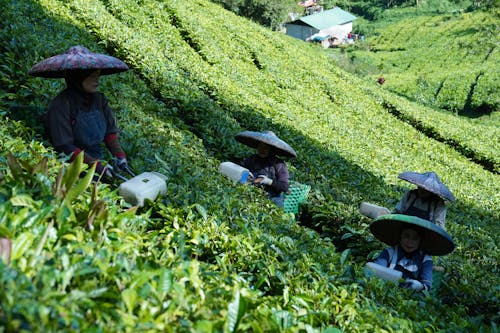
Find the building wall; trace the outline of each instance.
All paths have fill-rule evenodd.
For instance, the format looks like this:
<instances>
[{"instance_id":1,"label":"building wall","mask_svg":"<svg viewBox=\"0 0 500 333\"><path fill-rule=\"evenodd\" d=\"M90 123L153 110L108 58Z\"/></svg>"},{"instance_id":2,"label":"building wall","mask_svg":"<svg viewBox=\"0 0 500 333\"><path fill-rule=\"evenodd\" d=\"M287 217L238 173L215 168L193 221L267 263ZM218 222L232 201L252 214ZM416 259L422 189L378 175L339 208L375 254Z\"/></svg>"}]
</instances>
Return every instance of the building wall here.
<instances>
[{"instance_id":1,"label":"building wall","mask_svg":"<svg viewBox=\"0 0 500 333\"><path fill-rule=\"evenodd\" d=\"M320 30L308 26L292 24L287 24L286 27L286 34L293 37L300 39L305 41L308 38L312 35L318 32Z\"/></svg>"},{"instance_id":2,"label":"building wall","mask_svg":"<svg viewBox=\"0 0 500 333\"><path fill-rule=\"evenodd\" d=\"M305 41L308 38L312 35L317 33L324 34L328 34L339 39L340 40L347 37L347 34L352 31L352 22L341 25L337 25L324 29L320 31L317 29L308 26L292 24L286 24L286 34L288 35Z\"/></svg>"},{"instance_id":3,"label":"building wall","mask_svg":"<svg viewBox=\"0 0 500 333\"><path fill-rule=\"evenodd\" d=\"M330 36L338 38L340 40L347 37L347 34L352 31L352 22L347 23L342 25L338 25L327 28L320 31L321 34L329 34Z\"/></svg>"}]
</instances>

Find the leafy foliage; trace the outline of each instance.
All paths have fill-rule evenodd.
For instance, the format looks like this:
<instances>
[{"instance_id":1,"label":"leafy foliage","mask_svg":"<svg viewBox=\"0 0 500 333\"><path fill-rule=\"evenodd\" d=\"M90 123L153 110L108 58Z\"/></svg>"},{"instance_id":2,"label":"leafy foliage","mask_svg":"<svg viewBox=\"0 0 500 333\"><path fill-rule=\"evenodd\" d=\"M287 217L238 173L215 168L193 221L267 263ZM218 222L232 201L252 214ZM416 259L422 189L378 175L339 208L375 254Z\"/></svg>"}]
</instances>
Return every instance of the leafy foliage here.
<instances>
[{"instance_id":1,"label":"leafy foliage","mask_svg":"<svg viewBox=\"0 0 500 333\"><path fill-rule=\"evenodd\" d=\"M477 117L498 111L499 107L497 95L500 88L496 72L496 65L498 61L498 9L487 12L477 11L469 13L458 13L443 15L424 15L409 17L394 23L382 25L367 37L368 48L349 50L349 58L360 64L368 64L371 68L371 78L382 76L386 79L384 87L425 105L447 110L457 114Z\"/></svg>"},{"instance_id":2,"label":"leafy foliage","mask_svg":"<svg viewBox=\"0 0 500 333\"><path fill-rule=\"evenodd\" d=\"M127 206L112 187L100 184L79 187L80 181L71 176L82 166L64 167L40 136L3 112L0 133L1 221L12 233L14 248L11 266L0 265L0 322L10 330L148 331L250 331L257 332L280 331L466 331L495 330L498 291L487 286L498 285L498 233L494 232L498 218L498 175L483 169L450 146L427 137L387 111L387 103L404 110L408 103L337 69L323 70L331 64L323 53L234 16L205 1L114 1L2 0L2 53L13 55L2 59L8 70L22 74L36 62L76 44L84 44L92 50L110 53L127 61L134 71L104 79L100 87L117 110L124 145L134 170L156 170L168 175L167 195L140 210ZM416 295L364 277L361 268L369 254L381 247L367 234L367 221L356 213L359 202L365 199L391 207L405 189L394 183L397 174L404 169L437 171L460 201L449 209L449 230L457 241L457 250L440 263L448 269L436 297L426 294ZM216 171L221 160L241 160L249 152L232 139L238 130L272 128L299 152L301 159L289 162L295 180L312 185L307 215L311 229L296 223L293 217L278 210L255 188L233 185ZM61 85L52 81L14 75L2 84L2 104L44 106ZM62 193L70 193L70 182L76 189L69 205L65 205ZM47 228L58 207L65 207L51 229ZM336 245L312 230L328 233Z\"/></svg>"}]
</instances>

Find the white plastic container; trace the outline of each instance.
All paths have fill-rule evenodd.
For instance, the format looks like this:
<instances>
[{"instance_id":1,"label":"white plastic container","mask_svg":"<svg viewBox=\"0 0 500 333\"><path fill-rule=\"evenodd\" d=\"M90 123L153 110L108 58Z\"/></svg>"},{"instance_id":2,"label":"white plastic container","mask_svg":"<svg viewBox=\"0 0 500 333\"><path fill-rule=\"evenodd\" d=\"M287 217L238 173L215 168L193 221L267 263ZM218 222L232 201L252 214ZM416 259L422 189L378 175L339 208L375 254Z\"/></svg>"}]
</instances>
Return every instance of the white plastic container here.
<instances>
[{"instance_id":1,"label":"white plastic container","mask_svg":"<svg viewBox=\"0 0 500 333\"><path fill-rule=\"evenodd\" d=\"M380 206L366 202L362 202L360 205L359 212L363 215L374 219L382 215L390 214L390 210L388 208Z\"/></svg>"},{"instance_id":2,"label":"white plastic container","mask_svg":"<svg viewBox=\"0 0 500 333\"><path fill-rule=\"evenodd\" d=\"M219 167L219 171L231 179L236 182L244 183L247 182L248 177L250 173L249 170L243 167L232 162L222 162Z\"/></svg>"},{"instance_id":3,"label":"white plastic container","mask_svg":"<svg viewBox=\"0 0 500 333\"><path fill-rule=\"evenodd\" d=\"M125 200L127 202L132 205L136 205L142 207L145 199L155 200L159 194L164 194L166 191L166 176L163 175L157 172L145 172L139 175L138 175L123 183L119 187L119 193Z\"/></svg>"},{"instance_id":4,"label":"white plastic container","mask_svg":"<svg viewBox=\"0 0 500 333\"><path fill-rule=\"evenodd\" d=\"M378 277L385 280L390 281L396 282L400 279L402 278L402 272L371 262L368 262L365 267L365 269L373 274Z\"/></svg>"}]
</instances>

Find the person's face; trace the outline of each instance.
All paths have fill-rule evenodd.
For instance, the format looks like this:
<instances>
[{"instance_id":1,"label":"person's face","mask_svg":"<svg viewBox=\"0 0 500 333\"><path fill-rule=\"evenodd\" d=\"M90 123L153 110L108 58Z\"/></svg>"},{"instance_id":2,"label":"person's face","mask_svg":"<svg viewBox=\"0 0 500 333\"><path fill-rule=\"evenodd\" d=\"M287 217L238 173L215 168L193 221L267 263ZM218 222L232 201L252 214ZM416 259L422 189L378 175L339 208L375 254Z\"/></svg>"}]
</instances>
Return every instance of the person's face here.
<instances>
[{"instance_id":1,"label":"person's face","mask_svg":"<svg viewBox=\"0 0 500 333\"><path fill-rule=\"evenodd\" d=\"M416 230L410 229L403 229L402 233L401 234L400 246L402 247L405 252L410 253L414 252L416 250L420 247L421 239L419 235Z\"/></svg>"},{"instance_id":2,"label":"person's face","mask_svg":"<svg viewBox=\"0 0 500 333\"><path fill-rule=\"evenodd\" d=\"M418 187L417 190L417 192L420 197L425 199L426 198L430 197L432 194L432 193L421 187Z\"/></svg>"},{"instance_id":3,"label":"person's face","mask_svg":"<svg viewBox=\"0 0 500 333\"><path fill-rule=\"evenodd\" d=\"M259 144L257 147L257 155L260 157L266 157L269 155L271 147L268 145L263 143L259 143Z\"/></svg>"},{"instance_id":4,"label":"person's face","mask_svg":"<svg viewBox=\"0 0 500 333\"><path fill-rule=\"evenodd\" d=\"M89 93L93 93L97 92L97 90L99 83L100 71L98 70L93 72L89 75L89 76L82 81L82 87L85 92Z\"/></svg>"}]
</instances>

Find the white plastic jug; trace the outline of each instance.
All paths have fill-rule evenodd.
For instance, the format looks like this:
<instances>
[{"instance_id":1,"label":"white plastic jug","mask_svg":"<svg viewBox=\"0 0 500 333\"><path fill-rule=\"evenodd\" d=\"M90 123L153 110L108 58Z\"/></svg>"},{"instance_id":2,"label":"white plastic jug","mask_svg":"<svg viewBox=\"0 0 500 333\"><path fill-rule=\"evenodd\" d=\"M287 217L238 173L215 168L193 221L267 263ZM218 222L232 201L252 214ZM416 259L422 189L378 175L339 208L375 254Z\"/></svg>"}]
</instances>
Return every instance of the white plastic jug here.
<instances>
[{"instance_id":1,"label":"white plastic jug","mask_svg":"<svg viewBox=\"0 0 500 333\"><path fill-rule=\"evenodd\" d=\"M362 202L360 205L359 212L363 215L374 219L382 215L390 214L390 210L388 208L374 204L366 202Z\"/></svg>"},{"instance_id":2,"label":"white plastic jug","mask_svg":"<svg viewBox=\"0 0 500 333\"><path fill-rule=\"evenodd\" d=\"M142 207L145 199L155 200L159 194L164 194L166 191L166 176L163 175L157 172L145 172L138 175L123 183L119 187L119 193L125 200L127 202L132 205L136 205Z\"/></svg>"},{"instance_id":3,"label":"white plastic jug","mask_svg":"<svg viewBox=\"0 0 500 333\"><path fill-rule=\"evenodd\" d=\"M397 282L398 280L402 278L402 272L371 262L368 262L365 266L367 270L371 271L374 275L382 279L389 281Z\"/></svg>"},{"instance_id":4,"label":"white plastic jug","mask_svg":"<svg viewBox=\"0 0 500 333\"><path fill-rule=\"evenodd\" d=\"M219 171L234 181L242 183L246 182L250 173L249 170L243 167L232 162L222 162L219 167Z\"/></svg>"}]
</instances>

